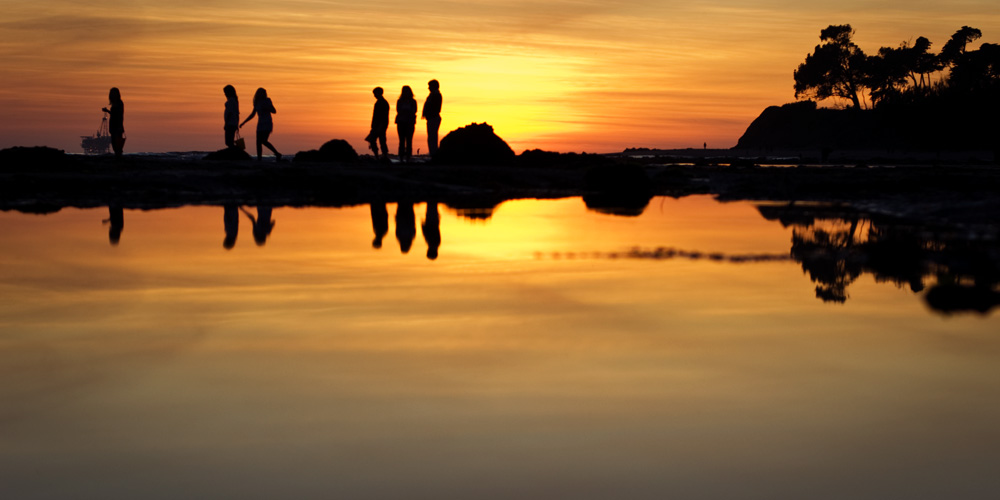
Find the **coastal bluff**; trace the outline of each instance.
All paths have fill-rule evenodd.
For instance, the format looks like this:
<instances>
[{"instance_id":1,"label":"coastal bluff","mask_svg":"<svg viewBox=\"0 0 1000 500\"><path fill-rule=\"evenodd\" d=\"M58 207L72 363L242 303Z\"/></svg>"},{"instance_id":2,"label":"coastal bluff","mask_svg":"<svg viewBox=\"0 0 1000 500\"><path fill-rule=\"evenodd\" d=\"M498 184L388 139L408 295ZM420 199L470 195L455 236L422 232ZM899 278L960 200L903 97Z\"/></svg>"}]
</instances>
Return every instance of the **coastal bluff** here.
<instances>
[{"instance_id":1,"label":"coastal bluff","mask_svg":"<svg viewBox=\"0 0 1000 500\"><path fill-rule=\"evenodd\" d=\"M1000 158L1000 128L990 114L985 112L974 113L960 107L938 106L920 109L909 106L884 106L870 110L821 108L812 100L767 107L750 124L735 146L736 150L765 152L779 150L820 151L826 156L832 151L852 150L856 151L933 153L951 151L979 151L992 153L994 162Z\"/></svg>"}]
</instances>

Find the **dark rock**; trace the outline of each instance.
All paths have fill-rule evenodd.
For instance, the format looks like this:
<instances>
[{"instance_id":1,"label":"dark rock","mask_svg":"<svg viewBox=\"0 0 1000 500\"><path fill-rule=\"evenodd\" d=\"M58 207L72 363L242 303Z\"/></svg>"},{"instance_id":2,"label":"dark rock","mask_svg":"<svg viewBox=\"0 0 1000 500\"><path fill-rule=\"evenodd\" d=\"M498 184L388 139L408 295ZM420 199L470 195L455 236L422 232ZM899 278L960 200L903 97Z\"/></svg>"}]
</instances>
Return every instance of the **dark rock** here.
<instances>
[{"instance_id":1,"label":"dark rock","mask_svg":"<svg viewBox=\"0 0 1000 500\"><path fill-rule=\"evenodd\" d=\"M236 148L225 148L208 154L202 159L210 161L234 161L251 160L251 156L244 150Z\"/></svg>"},{"instance_id":2,"label":"dark rock","mask_svg":"<svg viewBox=\"0 0 1000 500\"><path fill-rule=\"evenodd\" d=\"M474 123L448 133L441 141L437 152L433 159L434 163L446 164L495 165L512 165L516 157L513 151L506 142L495 134L492 127L485 123L480 124Z\"/></svg>"},{"instance_id":3,"label":"dark rock","mask_svg":"<svg viewBox=\"0 0 1000 500\"><path fill-rule=\"evenodd\" d=\"M1 150L0 151L0 168L20 166L26 165L37 168L42 168L61 165L67 161L67 157L64 151L48 147L15 147Z\"/></svg>"},{"instance_id":4,"label":"dark rock","mask_svg":"<svg viewBox=\"0 0 1000 500\"><path fill-rule=\"evenodd\" d=\"M523 151L517 158L517 164L521 166L535 168L564 167L572 168L591 167L607 165L614 163L611 159L603 155L582 153L583 154L571 153L564 153L550 152L537 149Z\"/></svg>"},{"instance_id":5,"label":"dark rock","mask_svg":"<svg viewBox=\"0 0 1000 500\"><path fill-rule=\"evenodd\" d=\"M294 158L295 162L327 163L331 162L342 163L353 163L358 161L359 157L355 150L347 141L340 139L333 139L323 144L319 150L315 150L303 151L296 154Z\"/></svg>"}]
</instances>

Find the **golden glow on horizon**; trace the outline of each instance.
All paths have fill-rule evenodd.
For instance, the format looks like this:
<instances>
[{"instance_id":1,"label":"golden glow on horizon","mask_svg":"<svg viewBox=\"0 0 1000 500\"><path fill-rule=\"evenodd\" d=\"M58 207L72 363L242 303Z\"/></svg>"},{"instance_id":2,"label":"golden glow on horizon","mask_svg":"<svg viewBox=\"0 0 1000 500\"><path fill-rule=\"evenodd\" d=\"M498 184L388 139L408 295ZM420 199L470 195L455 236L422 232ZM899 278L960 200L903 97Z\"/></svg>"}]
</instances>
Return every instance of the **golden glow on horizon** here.
<instances>
[{"instance_id":1,"label":"golden glow on horizon","mask_svg":"<svg viewBox=\"0 0 1000 500\"><path fill-rule=\"evenodd\" d=\"M765 106L792 101L791 72L818 41L819 30L831 23L851 23L857 30L856 40L866 51L927 35L937 49L962 24L981 28L985 42L1000 38L1000 13L993 3L976 1L944 5L917 2L903 6L849 0L832 9L776 0L749 4L726 0L705 4L653 1L602 2L432 1L417 5L401 2L292 1L277 5L260 1L106 2L89 6L63 0L42 0L6 6L0 29L0 102L6 113L0 128L0 147L39 144L79 151L79 138L96 130L109 87L118 85L126 102L127 151L210 150L221 146L222 86L232 83L240 93L243 117L249 115L252 93L259 85L268 89L277 109L273 142L284 153L315 148L330 138L346 138L362 153L372 106L371 87L382 86L393 105L402 85L411 85L421 105L429 78L441 80L444 103L442 134L473 122L488 122L515 149L606 152L632 147L730 147ZM427 150L422 121L414 139L415 147ZM395 130L390 130L390 149L396 148Z\"/></svg>"}]
</instances>

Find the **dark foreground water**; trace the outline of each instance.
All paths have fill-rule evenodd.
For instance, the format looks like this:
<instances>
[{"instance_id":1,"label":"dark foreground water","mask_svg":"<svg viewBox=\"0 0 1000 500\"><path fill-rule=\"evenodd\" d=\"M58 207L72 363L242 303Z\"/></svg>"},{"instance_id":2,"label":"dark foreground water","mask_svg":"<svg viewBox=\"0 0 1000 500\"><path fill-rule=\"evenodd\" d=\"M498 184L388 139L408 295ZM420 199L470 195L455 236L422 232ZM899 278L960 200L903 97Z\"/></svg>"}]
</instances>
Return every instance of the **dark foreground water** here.
<instances>
[{"instance_id":1,"label":"dark foreground water","mask_svg":"<svg viewBox=\"0 0 1000 500\"><path fill-rule=\"evenodd\" d=\"M427 203L340 208L192 207L168 210L66 209L50 215L0 214L0 498L380 498L650 498L872 498L995 498L1000 486L1000 321L997 311L996 228L929 228L876 220L823 206L721 204L704 197L653 199L644 210L588 210L581 199L506 202L493 210L459 210Z\"/></svg>"}]
</instances>

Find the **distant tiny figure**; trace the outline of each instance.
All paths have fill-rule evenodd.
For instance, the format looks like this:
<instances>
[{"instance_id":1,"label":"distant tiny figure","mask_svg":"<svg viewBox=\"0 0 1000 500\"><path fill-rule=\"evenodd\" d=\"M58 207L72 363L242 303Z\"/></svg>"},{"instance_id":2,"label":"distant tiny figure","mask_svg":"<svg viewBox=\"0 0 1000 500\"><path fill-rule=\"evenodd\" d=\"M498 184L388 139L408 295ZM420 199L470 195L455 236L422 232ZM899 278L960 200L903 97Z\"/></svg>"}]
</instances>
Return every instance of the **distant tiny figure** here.
<instances>
[{"instance_id":1,"label":"distant tiny figure","mask_svg":"<svg viewBox=\"0 0 1000 500\"><path fill-rule=\"evenodd\" d=\"M276 223L272 219L272 207L268 206L258 206L256 218L241 206L240 209L250 220L252 225L252 231L255 242L258 246L264 246Z\"/></svg>"},{"instance_id":2,"label":"distant tiny figure","mask_svg":"<svg viewBox=\"0 0 1000 500\"><path fill-rule=\"evenodd\" d=\"M436 79L428 81L429 94L425 101L422 112L422 118L427 121L427 130L429 153L432 157L436 154L438 146L438 133L441 121L442 96L439 90L439 83Z\"/></svg>"},{"instance_id":3,"label":"distant tiny figure","mask_svg":"<svg viewBox=\"0 0 1000 500\"><path fill-rule=\"evenodd\" d=\"M707 150L707 142L704 142L703 145L703 149Z\"/></svg>"},{"instance_id":4,"label":"distant tiny figure","mask_svg":"<svg viewBox=\"0 0 1000 500\"><path fill-rule=\"evenodd\" d=\"M389 122L389 103L383 96L384 90L380 87L375 87L372 92L376 100L374 105L371 123L371 129L366 139L376 159L380 159L377 141L380 143L383 160L388 160L388 149L386 135Z\"/></svg>"},{"instance_id":5,"label":"distant tiny figure","mask_svg":"<svg viewBox=\"0 0 1000 500\"><path fill-rule=\"evenodd\" d=\"M373 230L375 235L371 246L376 249L381 249L383 239L388 232L389 225L387 209L385 203L371 203L370 208Z\"/></svg>"},{"instance_id":6,"label":"distant tiny figure","mask_svg":"<svg viewBox=\"0 0 1000 500\"><path fill-rule=\"evenodd\" d=\"M426 243L428 247L426 256L430 260L435 260L438 256L438 250L441 243L440 222L440 218L436 202L427 202L425 216L421 226L422 232Z\"/></svg>"},{"instance_id":7,"label":"distant tiny figure","mask_svg":"<svg viewBox=\"0 0 1000 500\"><path fill-rule=\"evenodd\" d=\"M399 157L401 162L405 163L409 162L412 157L412 139L414 134L416 121L417 105L412 90L409 86L402 86L401 95L396 104L396 114L395 121L399 138Z\"/></svg>"},{"instance_id":8,"label":"distant tiny figure","mask_svg":"<svg viewBox=\"0 0 1000 500\"><path fill-rule=\"evenodd\" d=\"M273 130L273 123L271 115L277 112L271 100L268 96L264 88L258 88L253 99L253 112L238 126L240 128L257 115L256 141L256 147L258 160L262 160L262 146L265 146L273 152L277 161L281 160L282 155L278 153L268 140Z\"/></svg>"},{"instance_id":9,"label":"distant tiny figure","mask_svg":"<svg viewBox=\"0 0 1000 500\"><path fill-rule=\"evenodd\" d=\"M227 99L225 104L224 119L224 137L226 146L230 148L235 147L235 135L239 127L239 104L237 95L235 89L232 85L226 85L223 90Z\"/></svg>"},{"instance_id":10,"label":"distant tiny figure","mask_svg":"<svg viewBox=\"0 0 1000 500\"><path fill-rule=\"evenodd\" d=\"M124 104L118 87L112 87L109 92L109 96L110 108L102 108L102 110L110 115L108 126L112 141L112 146L116 159L121 159L123 152L123 148L126 138L123 124L124 118Z\"/></svg>"}]
</instances>

